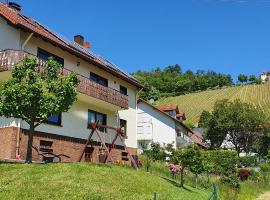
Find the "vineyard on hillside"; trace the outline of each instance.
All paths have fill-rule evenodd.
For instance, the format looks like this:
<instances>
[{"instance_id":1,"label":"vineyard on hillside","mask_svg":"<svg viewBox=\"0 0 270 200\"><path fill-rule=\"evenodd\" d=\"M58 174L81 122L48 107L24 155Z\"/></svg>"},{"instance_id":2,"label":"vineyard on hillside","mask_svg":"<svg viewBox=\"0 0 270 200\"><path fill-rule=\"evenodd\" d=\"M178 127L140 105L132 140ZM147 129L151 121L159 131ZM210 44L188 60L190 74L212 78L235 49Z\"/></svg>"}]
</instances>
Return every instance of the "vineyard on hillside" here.
<instances>
[{"instance_id":1,"label":"vineyard on hillside","mask_svg":"<svg viewBox=\"0 0 270 200\"><path fill-rule=\"evenodd\" d=\"M211 111L216 101L220 99L230 99L228 100L240 99L241 101L251 103L260 107L267 112L270 113L270 84L264 84L260 85L253 85L235 86L222 89L211 90L183 95L176 97L172 97L160 99L156 104L177 104L180 110L185 112L187 120L185 122L190 123L197 125L198 121L199 121L200 115L203 110Z\"/></svg>"}]
</instances>

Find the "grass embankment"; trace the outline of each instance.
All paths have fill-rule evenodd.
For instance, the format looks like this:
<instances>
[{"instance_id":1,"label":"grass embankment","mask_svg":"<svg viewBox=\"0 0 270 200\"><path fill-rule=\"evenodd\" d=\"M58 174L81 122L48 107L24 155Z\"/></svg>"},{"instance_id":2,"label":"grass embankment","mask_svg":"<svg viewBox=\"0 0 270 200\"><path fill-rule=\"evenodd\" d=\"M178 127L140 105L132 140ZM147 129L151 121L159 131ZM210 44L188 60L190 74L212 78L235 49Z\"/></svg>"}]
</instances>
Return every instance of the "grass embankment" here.
<instances>
[{"instance_id":1,"label":"grass embankment","mask_svg":"<svg viewBox=\"0 0 270 200\"><path fill-rule=\"evenodd\" d=\"M270 191L270 180L268 177L267 179L259 181L260 182L252 181L248 180L248 181L241 182L240 186L241 184L240 190L235 190L227 186L226 186L219 184L218 183L219 192L221 196L221 199L219 200L225 200L229 199L236 200L254 200L261 195L268 191Z\"/></svg>"},{"instance_id":2,"label":"grass embankment","mask_svg":"<svg viewBox=\"0 0 270 200\"><path fill-rule=\"evenodd\" d=\"M200 188L200 190L210 190L213 183L215 183L217 187L218 193L218 200L254 200L261 195L270 190L270 178L269 174L262 175L260 179L253 180L255 178L245 181L240 181L240 189L233 189L232 187L222 184L217 176L213 175L210 176L210 181L208 181L208 177L204 174L198 176L199 178L197 184L197 188ZM169 169L161 162L153 162L151 168L152 174L157 174L166 177L170 177L172 176ZM190 171L186 177L185 175L185 184L193 188L196 187L195 182L194 175ZM180 178L178 174L175 178L175 181L179 182ZM207 197L203 199L208 199Z\"/></svg>"},{"instance_id":3,"label":"grass embankment","mask_svg":"<svg viewBox=\"0 0 270 200\"><path fill-rule=\"evenodd\" d=\"M10 200L11 199L29 200L44 199L71 199L78 200L82 199L93 200L120 199L135 200L153 199L154 192L157 192L157 199L171 200L175 199L180 200L199 200L208 199L210 192L205 189L197 189L190 187L183 189L178 188L177 182L172 181L168 178L161 177L157 175L147 173L142 169L137 171L128 167L122 166L74 163L75 164L50 164L46 165L34 164L30 165L24 164L0 164L0 199Z\"/></svg>"},{"instance_id":4,"label":"grass embankment","mask_svg":"<svg viewBox=\"0 0 270 200\"><path fill-rule=\"evenodd\" d=\"M204 110L211 111L216 101L220 99L230 99L228 100L240 99L241 101L251 103L259 106L268 113L270 112L270 84L263 84L261 85L255 85L235 86L222 89L210 90L183 95L176 97L172 97L160 99L156 104L176 104L179 106L180 110L185 112L187 118L186 122L191 123L195 125L198 123L201 113Z\"/></svg>"}]
</instances>

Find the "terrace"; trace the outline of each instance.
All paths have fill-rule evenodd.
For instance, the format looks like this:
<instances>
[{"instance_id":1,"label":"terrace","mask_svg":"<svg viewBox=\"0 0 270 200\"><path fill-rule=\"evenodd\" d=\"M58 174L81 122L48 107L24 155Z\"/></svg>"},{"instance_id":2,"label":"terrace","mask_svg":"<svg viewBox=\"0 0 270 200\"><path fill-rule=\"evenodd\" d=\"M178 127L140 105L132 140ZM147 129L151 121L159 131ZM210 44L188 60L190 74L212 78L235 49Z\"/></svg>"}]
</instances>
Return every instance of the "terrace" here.
<instances>
[{"instance_id":1,"label":"terrace","mask_svg":"<svg viewBox=\"0 0 270 200\"><path fill-rule=\"evenodd\" d=\"M112 104L118 106L122 108L128 108L128 96L125 95L114 89L100 85L95 82L88 79L88 78L78 74L78 77L80 81L77 90L81 93ZM5 51L0 51L0 72L9 71L24 57L27 56L35 56L24 51L14 50L3 50ZM43 67L41 66L45 66L45 62L42 60L38 59L38 66ZM63 68L63 74L66 75L71 72L67 68Z\"/></svg>"}]
</instances>

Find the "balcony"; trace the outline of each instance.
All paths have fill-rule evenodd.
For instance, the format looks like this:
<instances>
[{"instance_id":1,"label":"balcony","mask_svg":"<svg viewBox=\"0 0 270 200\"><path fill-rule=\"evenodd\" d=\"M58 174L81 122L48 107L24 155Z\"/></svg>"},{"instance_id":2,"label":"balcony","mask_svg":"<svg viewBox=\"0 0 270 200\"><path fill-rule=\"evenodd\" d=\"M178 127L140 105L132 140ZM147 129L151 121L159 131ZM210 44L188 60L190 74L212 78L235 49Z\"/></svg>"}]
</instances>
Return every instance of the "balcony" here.
<instances>
[{"instance_id":1,"label":"balcony","mask_svg":"<svg viewBox=\"0 0 270 200\"><path fill-rule=\"evenodd\" d=\"M108 87L106 87L96 83L81 75L78 75L80 82L77 88L78 92L104 101L120 107L123 108L128 108L128 96L122 94L118 91ZM3 50L5 51L0 51L0 72L6 71L10 71L23 57L28 56L34 56L24 51L12 50ZM45 65L44 61L38 59L38 65L41 67ZM65 75L71 72L67 69L63 68L63 74Z\"/></svg>"}]
</instances>

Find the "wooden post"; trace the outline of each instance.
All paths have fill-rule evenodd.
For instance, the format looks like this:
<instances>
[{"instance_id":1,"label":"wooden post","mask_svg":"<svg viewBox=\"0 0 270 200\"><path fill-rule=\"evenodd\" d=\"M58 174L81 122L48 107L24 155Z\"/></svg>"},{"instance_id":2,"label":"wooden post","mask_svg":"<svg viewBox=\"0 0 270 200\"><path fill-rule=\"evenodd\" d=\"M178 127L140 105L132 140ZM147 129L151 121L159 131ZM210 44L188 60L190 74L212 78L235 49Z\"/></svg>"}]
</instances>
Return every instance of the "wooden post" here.
<instances>
[{"instance_id":1,"label":"wooden post","mask_svg":"<svg viewBox=\"0 0 270 200\"><path fill-rule=\"evenodd\" d=\"M117 131L115 136L111 144L110 145L109 153L108 154L105 159L105 163L112 150L113 146L116 141L118 137L119 132Z\"/></svg>"},{"instance_id":2,"label":"wooden post","mask_svg":"<svg viewBox=\"0 0 270 200\"><path fill-rule=\"evenodd\" d=\"M154 200L157 200L157 194L158 193L154 192Z\"/></svg>"},{"instance_id":3,"label":"wooden post","mask_svg":"<svg viewBox=\"0 0 270 200\"><path fill-rule=\"evenodd\" d=\"M96 129L98 124L99 124L99 120L97 120L94 124L91 129L92 129L92 130L84 147L78 160L78 162L80 162L82 158L89 143L90 142L93 135Z\"/></svg>"},{"instance_id":4,"label":"wooden post","mask_svg":"<svg viewBox=\"0 0 270 200\"><path fill-rule=\"evenodd\" d=\"M122 144L123 144L125 149L129 156L132 163L137 170L138 168L137 164L133 158L130 154L124 140L121 134L119 134L119 137L122 142Z\"/></svg>"},{"instance_id":5,"label":"wooden post","mask_svg":"<svg viewBox=\"0 0 270 200\"><path fill-rule=\"evenodd\" d=\"M111 162L114 163L114 161L110 154L109 155L109 151L105 143L105 142L101 136L99 131L96 129L95 132L96 132L98 137L100 141L103 145L107 153L109 158L110 158Z\"/></svg>"}]
</instances>

